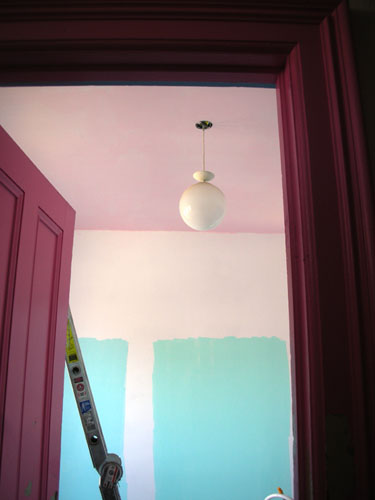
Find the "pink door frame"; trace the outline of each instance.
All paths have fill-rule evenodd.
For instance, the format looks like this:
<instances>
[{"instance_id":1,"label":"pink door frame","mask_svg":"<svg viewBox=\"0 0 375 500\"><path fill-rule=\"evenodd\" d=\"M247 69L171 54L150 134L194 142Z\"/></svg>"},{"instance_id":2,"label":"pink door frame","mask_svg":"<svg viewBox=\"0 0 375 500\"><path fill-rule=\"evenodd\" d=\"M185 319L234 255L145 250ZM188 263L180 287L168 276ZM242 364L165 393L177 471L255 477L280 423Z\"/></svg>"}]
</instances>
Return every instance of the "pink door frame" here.
<instances>
[{"instance_id":1,"label":"pink door frame","mask_svg":"<svg viewBox=\"0 0 375 500\"><path fill-rule=\"evenodd\" d=\"M0 82L4 84L128 83L141 82L159 84L163 82L225 84L277 84L286 222L292 358L292 373L295 452L295 497L301 500L336 498L342 492L344 497L371 498L370 471L375 469L374 430L372 424L375 420L373 359L375 351L372 335L375 330L374 307L375 300L373 258L373 206L369 190L368 169L346 6L337 0L314 2L289 2L287 6L277 1L220 2L217 6L208 1L180 3L148 2L141 0L134 4L97 2L91 6L27 8L21 5L3 9L5 21L0 24L1 71Z\"/></svg>"}]
</instances>

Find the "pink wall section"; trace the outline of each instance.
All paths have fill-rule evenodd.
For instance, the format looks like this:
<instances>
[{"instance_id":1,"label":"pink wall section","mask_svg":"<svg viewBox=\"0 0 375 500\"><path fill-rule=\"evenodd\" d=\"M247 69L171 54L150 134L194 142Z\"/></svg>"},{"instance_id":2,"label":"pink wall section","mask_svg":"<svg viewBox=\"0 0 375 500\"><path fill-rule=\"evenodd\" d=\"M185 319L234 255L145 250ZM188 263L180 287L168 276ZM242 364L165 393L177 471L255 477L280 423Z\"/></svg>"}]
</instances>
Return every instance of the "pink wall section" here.
<instances>
[{"instance_id":1,"label":"pink wall section","mask_svg":"<svg viewBox=\"0 0 375 500\"><path fill-rule=\"evenodd\" d=\"M228 212L216 232L254 232L275 233L284 231L280 161L275 88L137 86L84 86L80 87L29 87L0 89L1 122L6 130L77 211L77 229L148 230L191 231L181 220L178 211L178 201L183 191L194 182L192 175L194 171L201 169L201 132L195 128L195 123L203 119L211 120L215 126L206 133L206 167L215 173L214 183L225 193Z\"/></svg>"}]
</instances>

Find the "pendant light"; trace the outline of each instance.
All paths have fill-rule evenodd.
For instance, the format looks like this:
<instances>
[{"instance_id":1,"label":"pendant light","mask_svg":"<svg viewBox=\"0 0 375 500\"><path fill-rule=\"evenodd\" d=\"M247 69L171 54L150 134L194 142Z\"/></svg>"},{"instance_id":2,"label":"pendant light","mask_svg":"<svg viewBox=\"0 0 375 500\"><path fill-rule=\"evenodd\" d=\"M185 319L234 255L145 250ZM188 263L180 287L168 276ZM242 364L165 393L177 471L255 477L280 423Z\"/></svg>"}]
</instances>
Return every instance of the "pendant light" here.
<instances>
[{"instance_id":1,"label":"pendant light","mask_svg":"<svg viewBox=\"0 0 375 500\"><path fill-rule=\"evenodd\" d=\"M182 195L179 204L179 208L180 214L184 222L190 227L200 231L213 229L218 226L224 217L225 209L225 197L221 190L209 182L214 178L214 173L205 170L205 131L212 127L212 123L208 121L201 121L195 124L198 129L202 130L203 138L203 169L194 173L193 178L199 182L192 185L185 190Z\"/></svg>"}]
</instances>

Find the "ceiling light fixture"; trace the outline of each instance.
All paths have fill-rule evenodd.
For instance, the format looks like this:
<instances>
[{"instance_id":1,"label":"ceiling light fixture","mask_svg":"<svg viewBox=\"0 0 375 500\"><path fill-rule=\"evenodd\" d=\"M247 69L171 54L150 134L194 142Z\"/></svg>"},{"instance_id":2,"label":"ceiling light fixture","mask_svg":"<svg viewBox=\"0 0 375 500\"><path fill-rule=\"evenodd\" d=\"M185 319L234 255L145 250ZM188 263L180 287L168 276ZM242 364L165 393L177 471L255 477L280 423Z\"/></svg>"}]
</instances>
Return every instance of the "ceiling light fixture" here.
<instances>
[{"instance_id":1,"label":"ceiling light fixture","mask_svg":"<svg viewBox=\"0 0 375 500\"><path fill-rule=\"evenodd\" d=\"M208 230L216 228L224 217L225 209L225 197L221 190L212 184L208 182L214 178L214 173L205 170L205 131L212 127L212 123L208 121L199 121L195 126L203 132L203 169L194 173L193 178L199 182L192 185L185 190L182 195L179 204L179 208L180 214L184 222L190 227L196 230Z\"/></svg>"}]
</instances>

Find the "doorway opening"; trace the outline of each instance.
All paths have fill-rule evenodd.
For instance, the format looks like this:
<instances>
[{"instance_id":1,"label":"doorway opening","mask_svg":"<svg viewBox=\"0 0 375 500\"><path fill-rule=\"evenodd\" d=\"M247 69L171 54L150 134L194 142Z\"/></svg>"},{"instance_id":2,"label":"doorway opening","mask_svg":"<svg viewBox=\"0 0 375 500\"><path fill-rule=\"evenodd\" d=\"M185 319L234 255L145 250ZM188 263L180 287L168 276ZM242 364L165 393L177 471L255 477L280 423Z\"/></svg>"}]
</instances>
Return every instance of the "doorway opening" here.
<instances>
[{"instance_id":1,"label":"doorway opening","mask_svg":"<svg viewBox=\"0 0 375 500\"><path fill-rule=\"evenodd\" d=\"M261 468L267 482L272 476L272 463L289 457L290 415L290 381L288 365L289 349L285 247L275 88L192 87L100 87L90 106L85 103L92 87L35 88L2 90L19 96L3 99L9 106L10 134L77 211L77 228L72 279L71 305L79 335L102 341L116 338L127 342L124 377L125 428L118 430L125 438L125 479L128 483L128 498L150 498L142 488L157 489L168 467L172 467L172 447L162 454L160 450L166 443L165 429L170 425L161 411L155 423L153 410L166 396L165 373L153 371L154 367L169 366L169 381L177 381L177 374L190 380L183 390L195 394L194 405L201 418L194 414L183 421L183 406L190 400L184 399L167 407L173 421L181 422L173 442L178 450L188 422L195 418L213 431L213 423L225 430L217 450L200 463L195 459L195 466L204 472L210 483L223 489L222 471L213 460L228 460L235 465L226 481L243 490L254 466L254 456L267 458ZM213 233L197 234L185 228L178 215L178 198L200 164L200 137L194 126L195 120L211 119L215 125L207 141L207 157L216 175L217 183L227 195L228 213L221 227ZM263 433L272 422L288 420L282 448L269 431L270 448L257 436L244 435L240 422L255 412L251 395L245 398L239 383L252 381L265 370L253 391L269 392L267 402L256 418L263 416ZM237 407L228 414L230 392L217 392L220 378L232 387L237 379ZM281 484L275 476L273 485L260 486L263 497L280 486L291 494L290 463L288 459L289 484ZM17 106L22 107L22 126L30 135L22 140L12 128L17 122ZM265 358L256 369L254 358L248 372L245 368L255 352L264 352L273 363L273 373ZM190 442L197 456L208 452L202 429L199 444ZM272 382L279 381L286 397L283 409L277 402L283 391L272 394ZM46 101L34 95L26 102L20 92L44 92ZM201 379L194 379L194 355L200 359ZM183 457L192 466L193 451L184 443ZM37 157L29 149L41 142L35 139L38 134L44 138ZM193 355L174 366L173 359L189 352ZM195 483L207 498L203 479L197 477ZM247 352L242 365L236 366L236 355ZM155 449L152 432L154 423L160 447ZM143 425L126 427L127 413L129 422L138 422L144 416ZM194 383L201 387L203 382L204 397L198 394ZM243 105L252 95L255 100L244 109ZM119 97L122 89L127 89L131 95ZM222 348L232 356L220 358ZM165 202L172 193L177 203ZM103 379L106 386L111 378L104 373ZM123 200L129 202L128 208L120 205ZM112 98L116 108L107 105ZM120 124L124 116L130 123ZM250 339L265 339L260 344ZM82 434L77 417L77 431ZM33 128L26 122L29 115ZM88 157L79 157L84 150ZM40 111L31 112L33 105Z\"/></svg>"}]
</instances>

